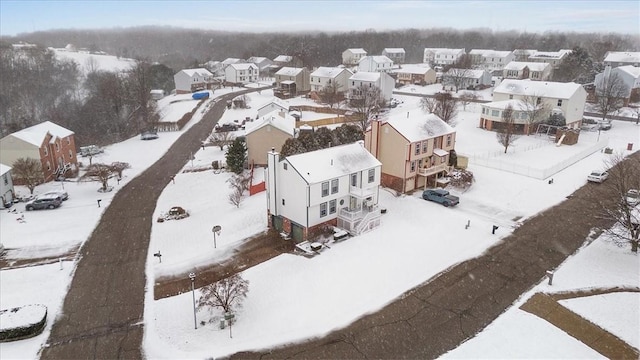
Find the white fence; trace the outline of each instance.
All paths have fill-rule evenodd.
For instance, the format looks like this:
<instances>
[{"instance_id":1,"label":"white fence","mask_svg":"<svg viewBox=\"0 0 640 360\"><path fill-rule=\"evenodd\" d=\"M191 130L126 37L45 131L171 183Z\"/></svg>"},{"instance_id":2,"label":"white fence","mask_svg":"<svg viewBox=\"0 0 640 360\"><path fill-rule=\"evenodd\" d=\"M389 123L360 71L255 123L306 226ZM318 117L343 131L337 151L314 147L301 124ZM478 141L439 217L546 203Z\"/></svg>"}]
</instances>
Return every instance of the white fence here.
<instances>
[{"instance_id":1,"label":"white fence","mask_svg":"<svg viewBox=\"0 0 640 360\"><path fill-rule=\"evenodd\" d=\"M501 159L482 156L473 156L469 157L469 164L486 167L518 174L539 179L545 179L568 167L590 155L604 148L608 143L608 139L604 139L565 159L559 161L548 167L544 168L538 168L529 166L525 164L511 162Z\"/></svg>"}]
</instances>

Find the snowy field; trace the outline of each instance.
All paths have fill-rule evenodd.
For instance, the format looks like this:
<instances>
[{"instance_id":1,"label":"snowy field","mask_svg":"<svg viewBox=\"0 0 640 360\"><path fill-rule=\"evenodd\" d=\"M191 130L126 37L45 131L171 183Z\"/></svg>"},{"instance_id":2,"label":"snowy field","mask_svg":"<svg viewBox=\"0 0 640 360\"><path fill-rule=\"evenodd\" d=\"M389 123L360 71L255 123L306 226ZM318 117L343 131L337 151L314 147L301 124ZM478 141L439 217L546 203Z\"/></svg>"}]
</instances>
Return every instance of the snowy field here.
<instances>
[{"instance_id":1,"label":"snowy field","mask_svg":"<svg viewBox=\"0 0 640 360\"><path fill-rule=\"evenodd\" d=\"M286 254L247 270L242 275L250 281L248 297L233 329L233 338L214 323L194 329L191 293L153 301L153 282L156 277L187 271L222 259L245 238L267 228L265 192L244 199L239 209L227 202L229 174L209 171L181 173L167 187L158 200L155 216L177 205L186 208L192 215L187 219L153 224L147 269L148 287L145 311L145 352L149 358L199 358L224 356L238 351L266 348L325 334L382 307L406 291L452 265L478 255L510 233L517 217L527 218L558 203L586 182L586 175L593 169L602 169L607 155L597 151L554 175L553 186L542 180L469 163L477 181L472 188L461 194L461 205L447 209L420 199L418 195L397 197L382 189L380 204L388 209L378 230L336 244L313 259ZM12 258L27 258L62 255L87 240L113 194L97 194L98 183L47 183L38 187L36 193L64 187L71 197L59 210L26 213L26 223L16 222L17 213L0 212L0 237ZM34 358L47 337L54 318L60 315L60 307L73 270L71 261L49 265L0 271L0 298L3 308L30 303L43 303L49 307L49 321L45 333L29 340L0 344L2 358ZM548 352L523 343L519 357L548 357L554 346L564 350L558 357L598 357L589 348L532 315L513 307L484 332L448 356L457 357L485 354L489 357L513 357L509 343L501 348L493 345L505 338L538 331L548 335ZM625 249L614 248L604 240L598 239L569 260L557 273L553 291L619 283L637 285L638 258ZM529 148L530 144L549 142L533 136L517 139L512 153L493 154L500 149L494 134L477 128L480 107L471 105L458 116L456 148L462 153L488 153L485 157L511 161L524 161L530 156L557 162L566 157L557 153L570 150L550 144ZM182 132L169 132L152 141L142 141L137 137L108 147L93 162L127 161L132 165L119 184L109 183L116 191L163 155ZM613 129L599 136L617 152L627 154L627 143L640 144L640 129L633 123L614 121ZM251 109L232 109L225 112L221 123L255 116L257 109L272 97L271 91L249 94ZM195 161L186 163L184 168L204 167L225 155L216 147L208 147L195 154ZM418 111L418 97L397 95L404 102L392 112ZM574 302L576 310L581 312L600 306L602 300L584 298ZM637 306L627 310L625 325L610 331L625 333L635 325L628 320L639 315ZM222 225L222 232L213 249L212 225ZM602 314L594 313L586 316L606 328ZM625 304L634 301L613 296L603 301ZM201 119L206 104L194 116L188 127ZM596 134L582 134L579 141L591 142ZM496 235L491 235L491 224L502 224ZM151 254L162 251L162 265ZM209 320L209 314L200 311L198 320ZM432 227L425 233L425 224L443 224ZM18 211L24 211L24 204L15 204ZM619 267L609 272L608 264L614 264ZM102 199L102 208L97 208L96 199ZM618 335L627 340L634 335ZM486 346L495 352L482 352ZM471 228L463 229L469 219ZM587 269L596 274L586 276ZM215 96L225 93L216 89Z\"/></svg>"}]
</instances>

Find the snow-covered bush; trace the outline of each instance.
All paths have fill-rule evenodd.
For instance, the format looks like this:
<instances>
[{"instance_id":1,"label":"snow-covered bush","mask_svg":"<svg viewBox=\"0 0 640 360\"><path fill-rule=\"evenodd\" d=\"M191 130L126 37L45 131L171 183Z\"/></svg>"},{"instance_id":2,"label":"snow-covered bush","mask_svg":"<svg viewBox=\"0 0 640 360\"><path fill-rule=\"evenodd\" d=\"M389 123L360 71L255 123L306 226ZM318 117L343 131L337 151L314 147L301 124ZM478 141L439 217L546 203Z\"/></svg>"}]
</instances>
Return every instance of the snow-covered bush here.
<instances>
[{"instance_id":1,"label":"snow-covered bush","mask_svg":"<svg viewBox=\"0 0 640 360\"><path fill-rule=\"evenodd\" d=\"M25 306L0 310L0 342L13 341L33 337L41 333L44 329L46 323L47 313L47 307L41 304L32 304Z\"/></svg>"}]
</instances>

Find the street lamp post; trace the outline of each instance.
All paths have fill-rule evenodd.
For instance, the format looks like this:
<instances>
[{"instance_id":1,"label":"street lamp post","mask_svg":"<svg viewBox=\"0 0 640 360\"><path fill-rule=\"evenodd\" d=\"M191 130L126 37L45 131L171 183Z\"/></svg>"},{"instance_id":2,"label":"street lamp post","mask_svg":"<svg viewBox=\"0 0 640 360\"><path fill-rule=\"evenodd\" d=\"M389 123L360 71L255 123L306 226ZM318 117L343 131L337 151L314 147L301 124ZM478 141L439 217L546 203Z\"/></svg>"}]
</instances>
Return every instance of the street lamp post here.
<instances>
[{"instance_id":1,"label":"street lamp post","mask_svg":"<svg viewBox=\"0 0 640 360\"><path fill-rule=\"evenodd\" d=\"M212 229L212 230L214 237L214 250L217 246L216 241L216 235L219 235L221 230L221 226L219 225L215 225Z\"/></svg>"},{"instance_id":2,"label":"street lamp post","mask_svg":"<svg viewBox=\"0 0 640 360\"><path fill-rule=\"evenodd\" d=\"M195 296L195 289L194 284L196 275L193 272L189 274L189 277L191 281L192 293L193 302L194 322L194 329L197 329L196 309Z\"/></svg>"}]
</instances>

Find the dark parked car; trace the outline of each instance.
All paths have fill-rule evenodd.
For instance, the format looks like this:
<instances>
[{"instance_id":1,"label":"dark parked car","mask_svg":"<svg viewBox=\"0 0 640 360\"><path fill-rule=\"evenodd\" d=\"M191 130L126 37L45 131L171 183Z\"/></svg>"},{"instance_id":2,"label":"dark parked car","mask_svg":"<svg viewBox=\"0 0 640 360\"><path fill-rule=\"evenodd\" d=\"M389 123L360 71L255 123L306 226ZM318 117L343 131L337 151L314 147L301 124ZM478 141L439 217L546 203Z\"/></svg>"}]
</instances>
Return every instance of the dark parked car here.
<instances>
[{"instance_id":1,"label":"dark parked car","mask_svg":"<svg viewBox=\"0 0 640 360\"><path fill-rule=\"evenodd\" d=\"M422 197L426 200L440 203L446 207L458 205L460 199L456 196L450 195L448 191L443 189L429 189L423 191Z\"/></svg>"},{"instance_id":2,"label":"dark parked car","mask_svg":"<svg viewBox=\"0 0 640 360\"><path fill-rule=\"evenodd\" d=\"M25 208L27 211L43 209L52 209L57 208L61 205L62 201L59 196L41 196L33 200L32 200L25 204Z\"/></svg>"}]
</instances>

